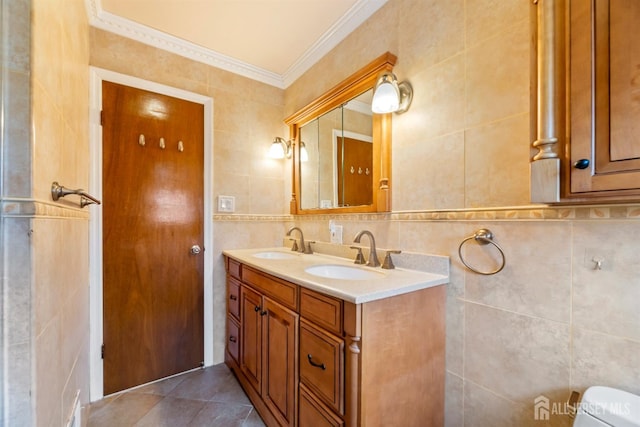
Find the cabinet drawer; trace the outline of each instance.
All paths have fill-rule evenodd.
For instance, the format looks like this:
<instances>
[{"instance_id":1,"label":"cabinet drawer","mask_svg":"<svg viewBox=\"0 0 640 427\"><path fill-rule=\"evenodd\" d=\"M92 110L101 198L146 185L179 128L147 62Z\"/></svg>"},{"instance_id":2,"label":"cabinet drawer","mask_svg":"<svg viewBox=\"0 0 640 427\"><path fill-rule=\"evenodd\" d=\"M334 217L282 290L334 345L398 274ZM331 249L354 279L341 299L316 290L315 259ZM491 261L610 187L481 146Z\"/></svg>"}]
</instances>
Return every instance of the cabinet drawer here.
<instances>
[{"instance_id":1,"label":"cabinet drawer","mask_svg":"<svg viewBox=\"0 0 640 427\"><path fill-rule=\"evenodd\" d=\"M240 283L236 280L229 276L227 278L227 302L228 312L232 315L239 320L240 318Z\"/></svg>"},{"instance_id":2,"label":"cabinet drawer","mask_svg":"<svg viewBox=\"0 0 640 427\"><path fill-rule=\"evenodd\" d=\"M300 386L299 413L299 426L330 427L340 427L344 426L344 421L336 415L321 402L315 398L311 392L302 384Z\"/></svg>"},{"instance_id":3,"label":"cabinet drawer","mask_svg":"<svg viewBox=\"0 0 640 427\"><path fill-rule=\"evenodd\" d=\"M300 312L301 316L322 327L342 337L343 330L342 325L342 301L319 293L311 290L302 288L300 296Z\"/></svg>"},{"instance_id":4,"label":"cabinet drawer","mask_svg":"<svg viewBox=\"0 0 640 427\"><path fill-rule=\"evenodd\" d=\"M340 414L344 414L343 391L344 387L344 341L315 327L308 322L301 320L300 325L300 380L306 386L328 406Z\"/></svg>"},{"instance_id":5,"label":"cabinet drawer","mask_svg":"<svg viewBox=\"0 0 640 427\"><path fill-rule=\"evenodd\" d=\"M239 329L240 331L239 324L231 316L227 316L227 351L233 358L237 363L239 356L239 348L240 342Z\"/></svg>"},{"instance_id":6,"label":"cabinet drawer","mask_svg":"<svg viewBox=\"0 0 640 427\"><path fill-rule=\"evenodd\" d=\"M240 280L242 279L241 274L241 264L237 261L234 260L230 258L227 258L227 268L228 274Z\"/></svg>"},{"instance_id":7,"label":"cabinet drawer","mask_svg":"<svg viewBox=\"0 0 640 427\"><path fill-rule=\"evenodd\" d=\"M297 285L269 276L245 266L242 271L243 277L243 282L252 285L260 291L274 300L293 310L297 311L298 287Z\"/></svg>"}]
</instances>

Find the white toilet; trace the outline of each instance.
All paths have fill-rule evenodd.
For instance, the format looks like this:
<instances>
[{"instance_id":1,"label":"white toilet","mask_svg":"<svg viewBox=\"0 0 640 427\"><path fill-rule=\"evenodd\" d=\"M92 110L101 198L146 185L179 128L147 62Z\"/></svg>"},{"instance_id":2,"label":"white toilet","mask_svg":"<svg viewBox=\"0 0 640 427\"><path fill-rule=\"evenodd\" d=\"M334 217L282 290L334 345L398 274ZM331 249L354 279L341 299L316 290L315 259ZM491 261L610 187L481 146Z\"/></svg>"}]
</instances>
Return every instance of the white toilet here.
<instances>
[{"instance_id":1,"label":"white toilet","mask_svg":"<svg viewBox=\"0 0 640 427\"><path fill-rule=\"evenodd\" d=\"M582 398L573 426L578 427L640 427L640 396L635 395L624 391L612 388L600 386L594 386L587 389Z\"/></svg>"}]
</instances>

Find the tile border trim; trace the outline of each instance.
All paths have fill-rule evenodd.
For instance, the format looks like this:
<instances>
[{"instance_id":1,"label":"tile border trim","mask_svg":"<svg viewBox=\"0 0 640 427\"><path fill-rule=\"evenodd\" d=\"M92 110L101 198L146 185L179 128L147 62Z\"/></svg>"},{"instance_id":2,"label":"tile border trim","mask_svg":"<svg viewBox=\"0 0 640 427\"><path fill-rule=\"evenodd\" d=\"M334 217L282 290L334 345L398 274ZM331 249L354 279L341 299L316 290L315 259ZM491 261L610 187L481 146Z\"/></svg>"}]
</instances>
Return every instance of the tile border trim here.
<instances>
[{"instance_id":1,"label":"tile border trim","mask_svg":"<svg viewBox=\"0 0 640 427\"><path fill-rule=\"evenodd\" d=\"M24 218L62 218L89 219L89 211L86 209L80 209L77 205L73 206L60 203L55 203L32 199L22 198L5 198L0 201L0 213L3 218L19 217Z\"/></svg>"},{"instance_id":2,"label":"tile border trim","mask_svg":"<svg viewBox=\"0 0 640 427\"><path fill-rule=\"evenodd\" d=\"M311 221L333 219L345 221L437 221L441 220L452 221L496 220L603 220L640 219L640 204L628 205L541 206L501 207L493 208L411 211L403 211L386 213L348 214L288 215L269 215L241 214L225 215L215 214L213 220L219 221Z\"/></svg>"}]
</instances>

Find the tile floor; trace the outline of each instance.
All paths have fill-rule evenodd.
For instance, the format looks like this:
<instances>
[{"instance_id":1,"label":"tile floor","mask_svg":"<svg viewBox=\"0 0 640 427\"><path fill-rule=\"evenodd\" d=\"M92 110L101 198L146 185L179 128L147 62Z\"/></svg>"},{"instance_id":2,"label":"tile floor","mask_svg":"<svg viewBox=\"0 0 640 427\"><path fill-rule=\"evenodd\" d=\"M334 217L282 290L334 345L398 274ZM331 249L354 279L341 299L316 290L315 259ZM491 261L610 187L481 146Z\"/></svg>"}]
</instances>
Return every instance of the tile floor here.
<instances>
[{"instance_id":1,"label":"tile floor","mask_svg":"<svg viewBox=\"0 0 640 427\"><path fill-rule=\"evenodd\" d=\"M90 405L88 427L164 426L183 427L207 426L212 427L263 427L263 423L231 371L223 363L211 367L191 372L154 383L126 392L108 397Z\"/></svg>"}]
</instances>

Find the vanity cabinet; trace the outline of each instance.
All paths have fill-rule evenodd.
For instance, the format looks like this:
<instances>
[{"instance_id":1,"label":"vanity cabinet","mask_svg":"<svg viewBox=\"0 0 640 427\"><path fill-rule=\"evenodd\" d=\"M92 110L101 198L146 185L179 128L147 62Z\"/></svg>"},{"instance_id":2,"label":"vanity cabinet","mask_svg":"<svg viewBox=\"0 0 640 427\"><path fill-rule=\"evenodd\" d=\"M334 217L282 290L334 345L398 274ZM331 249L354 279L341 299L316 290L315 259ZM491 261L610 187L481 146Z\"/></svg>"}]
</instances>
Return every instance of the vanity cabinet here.
<instances>
[{"instance_id":1,"label":"vanity cabinet","mask_svg":"<svg viewBox=\"0 0 640 427\"><path fill-rule=\"evenodd\" d=\"M571 197L588 197L592 199L601 197L640 198L640 131L638 95L640 80L640 74L636 65L640 62L640 48L634 35L640 23L640 2L633 0L569 0L568 4L569 24L569 103L570 107L569 136L569 162L566 169L569 181L568 192Z\"/></svg>"},{"instance_id":2,"label":"vanity cabinet","mask_svg":"<svg viewBox=\"0 0 640 427\"><path fill-rule=\"evenodd\" d=\"M230 311L235 308L234 287L239 286L239 354L234 354L236 346L231 334L227 343L227 364L237 371L241 384L260 413L265 418L267 413L273 419L265 420L269 425L295 426L297 410L297 352L299 315L293 310L285 306L297 299L297 287L266 276L256 271L244 268L245 281L240 281L240 266L231 261L227 282L229 299L227 321L232 324L236 321ZM232 333L234 326L227 326L227 330Z\"/></svg>"},{"instance_id":3,"label":"vanity cabinet","mask_svg":"<svg viewBox=\"0 0 640 427\"><path fill-rule=\"evenodd\" d=\"M267 426L332 427L381 426L426 427L444 425L445 320L445 287L441 285L357 304L286 281L227 257L227 329L229 333L224 360L232 370ZM232 339L237 328L240 337Z\"/></svg>"}]
</instances>

